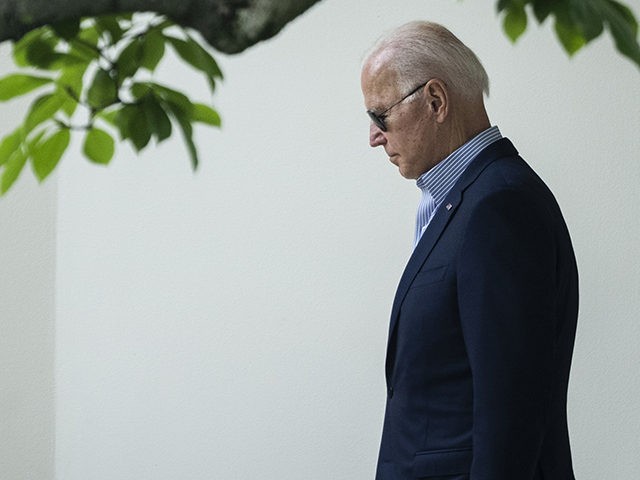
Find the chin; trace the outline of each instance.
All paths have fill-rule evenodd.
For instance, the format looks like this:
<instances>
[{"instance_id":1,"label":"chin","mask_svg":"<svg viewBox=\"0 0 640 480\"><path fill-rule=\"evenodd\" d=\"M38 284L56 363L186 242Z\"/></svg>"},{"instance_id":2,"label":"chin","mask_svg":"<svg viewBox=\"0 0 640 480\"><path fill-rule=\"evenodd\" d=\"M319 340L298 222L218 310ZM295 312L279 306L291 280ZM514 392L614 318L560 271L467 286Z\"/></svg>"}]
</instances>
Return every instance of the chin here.
<instances>
[{"instance_id":1,"label":"chin","mask_svg":"<svg viewBox=\"0 0 640 480\"><path fill-rule=\"evenodd\" d=\"M402 168L401 166L399 169L399 171L400 175L406 179L413 180L417 179L419 175L415 175L415 173Z\"/></svg>"}]
</instances>

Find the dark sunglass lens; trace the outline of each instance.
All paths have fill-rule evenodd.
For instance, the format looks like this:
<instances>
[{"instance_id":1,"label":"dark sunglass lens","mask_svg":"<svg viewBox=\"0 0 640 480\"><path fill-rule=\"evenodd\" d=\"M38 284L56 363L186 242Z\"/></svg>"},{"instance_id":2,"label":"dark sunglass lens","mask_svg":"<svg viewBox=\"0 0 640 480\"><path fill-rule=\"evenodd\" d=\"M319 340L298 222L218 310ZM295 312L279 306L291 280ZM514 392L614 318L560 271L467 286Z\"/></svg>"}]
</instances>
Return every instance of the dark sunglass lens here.
<instances>
[{"instance_id":1,"label":"dark sunglass lens","mask_svg":"<svg viewBox=\"0 0 640 480\"><path fill-rule=\"evenodd\" d=\"M383 117L382 117L371 111L367 111L367 113L373 123L379 128L383 131L386 131L386 126Z\"/></svg>"}]
</instances>

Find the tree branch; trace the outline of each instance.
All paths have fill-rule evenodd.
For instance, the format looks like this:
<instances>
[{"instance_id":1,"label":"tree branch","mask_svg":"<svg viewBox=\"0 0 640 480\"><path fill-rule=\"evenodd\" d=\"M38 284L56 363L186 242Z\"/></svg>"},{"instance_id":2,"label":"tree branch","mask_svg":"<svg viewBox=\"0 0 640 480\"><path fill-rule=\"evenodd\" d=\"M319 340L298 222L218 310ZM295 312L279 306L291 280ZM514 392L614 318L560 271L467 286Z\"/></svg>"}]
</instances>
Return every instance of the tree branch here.
<instances>
[{"instance_id":1,"label":"tree branch","mask_svg":"<svg viewBox=\"0 0 640 480\"><path fill-rule=\"evenodd\" d=\"M213 48L225 53L238 53L259 42L275 35L289 22L304 12L320 0L126 0L0 0L0 41L18 39L28 31L41 26L75 18L108 14L150 11L165 15L180 25L196 29Z\"/></svg>"}]
</instances>

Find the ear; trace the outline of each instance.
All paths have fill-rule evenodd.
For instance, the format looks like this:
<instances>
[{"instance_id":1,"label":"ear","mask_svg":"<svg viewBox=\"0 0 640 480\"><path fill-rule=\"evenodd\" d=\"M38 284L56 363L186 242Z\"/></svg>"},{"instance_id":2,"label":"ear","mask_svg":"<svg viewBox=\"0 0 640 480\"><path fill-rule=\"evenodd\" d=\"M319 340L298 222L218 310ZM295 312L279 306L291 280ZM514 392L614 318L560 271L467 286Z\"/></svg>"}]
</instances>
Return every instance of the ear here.
<instances>
[{"instance_id":1,"label":"ear","mask_svg":"<svg viewBox=\"0 0 640 480\"><path fill-rule=\"evenodd\" d=\"M449 93L446 85L441 79L435 78L430 80L425 87L427 89L426 96L429 108L435 119L439 123L443 123L448 115L450 105L449 104Z\"/></svg>"}]
</instances>

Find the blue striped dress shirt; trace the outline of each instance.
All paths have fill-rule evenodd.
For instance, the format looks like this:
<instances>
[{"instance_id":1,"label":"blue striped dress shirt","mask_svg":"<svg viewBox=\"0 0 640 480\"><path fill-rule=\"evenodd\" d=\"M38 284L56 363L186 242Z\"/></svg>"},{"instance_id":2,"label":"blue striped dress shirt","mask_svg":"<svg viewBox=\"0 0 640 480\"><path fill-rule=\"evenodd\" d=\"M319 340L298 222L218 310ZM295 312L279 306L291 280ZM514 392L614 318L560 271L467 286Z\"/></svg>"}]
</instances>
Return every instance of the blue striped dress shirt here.
<instances>
[{"instance_id":1,"label":"blue striped dress shirt","mask_svg":"<svg viewBox=\"0 0 640 480\"><path fill-rule=\"evenodd\" d=\"M436 211L456 182L469 164L485 147L502 138L501 133L496 125L485 130L461 146L432 168L420 176L416 182L423 194L418 208L415 235L415 244L416 246Z\"/></svg>"}]
</instances>

